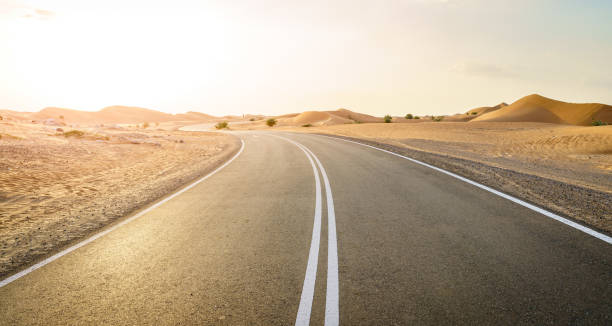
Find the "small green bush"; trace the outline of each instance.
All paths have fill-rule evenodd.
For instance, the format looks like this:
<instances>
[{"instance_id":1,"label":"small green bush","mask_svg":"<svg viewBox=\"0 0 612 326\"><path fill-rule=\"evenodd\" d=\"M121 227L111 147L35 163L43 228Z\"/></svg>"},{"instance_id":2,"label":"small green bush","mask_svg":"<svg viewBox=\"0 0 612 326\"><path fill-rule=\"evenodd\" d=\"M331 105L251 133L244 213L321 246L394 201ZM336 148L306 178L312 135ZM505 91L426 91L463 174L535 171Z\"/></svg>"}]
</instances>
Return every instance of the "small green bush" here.
<instances>
[{"instance_id":1,"label":"small green bush","mask_svg":"<svg viewBox=\"0 0 612 326\"><path fill-rule=\"evenodd\" d=\"M272 127L277 124L277 120L273 118L271 118L266 121L266 125L269 125L267 126Z\"/></svg>"},{"instance_id":2,"label":"small green bush","mask_svg":"<svg viewBox=\"0 0 612 326\"><path fill-rule=\"evenodd\" d=\"M384 118L383 117L385 123L391 123L392 117L389 115L385 115Z\"/></svg>"},{"instance_id":3,"label":"small green bush","mask_svg":"<svg viewBox=\"0 0 612 326\"><path fill-rule=\"evenodd\" d=\"M414 116L414 119L422 119L418 116Z\"/></svg>"},{"instance_id":4,"label":"small green bush","mask_svg":"<svg viewBox=\"0 0 612 326\"><path fill-rule=\"evenodd\" d=\"M473 115L477 115L479 113L477 112L472 112L471 114Z\"/></svg>"},{"instance_id":5,"label":"small green bush","mask_svg":"<svg viewBox=\"0 0 612 326\"><path fill-rule=\"evenodd\" d=\"M302 125L302 127L312 127L312 124L309 123L307 124Z\"/></svg>"},{"instance_id":6,"label":"small green bush","mask_svg":"<svg viewBox=\"0 0 612 326\"><path fill-rule=\"evenodd\" d=\"M228 128L228 122L222 121L224 122L220 122L215 125L215 128L218 129L224 129Z\"/></svg>"},{"instance_id":7,"label":"small green bush","mask_svg":"<svg viewBox=\"0 0 612 326\"><path fill-rule=\"evenodd\" d=\"M85 133L83 131L77 130L70 130L72 131L65 132L62 134L66 137L74 137L78 138L83 137Z\"/></svg>"},{"instance_id":8,"label":"small green bush","mask_svg":"<svg viewBox=\"0 0 612 326\"><path fill-rule=\"evenodd\" d=\"M408 113L407 115L406 113L405 119L413 119L414 118L412 114Z\"/></svg>"},{"instance_id":9,"label":"small green bush","mask_svg":"<svg viewBox=\"0 0 612 326\"><path fill-rule=\"evenodd\" d=\"M600 120L593 120L592 123L593 126L604 126L609 124L607 122L603 122Z\"/></svg>"}]
</instances>

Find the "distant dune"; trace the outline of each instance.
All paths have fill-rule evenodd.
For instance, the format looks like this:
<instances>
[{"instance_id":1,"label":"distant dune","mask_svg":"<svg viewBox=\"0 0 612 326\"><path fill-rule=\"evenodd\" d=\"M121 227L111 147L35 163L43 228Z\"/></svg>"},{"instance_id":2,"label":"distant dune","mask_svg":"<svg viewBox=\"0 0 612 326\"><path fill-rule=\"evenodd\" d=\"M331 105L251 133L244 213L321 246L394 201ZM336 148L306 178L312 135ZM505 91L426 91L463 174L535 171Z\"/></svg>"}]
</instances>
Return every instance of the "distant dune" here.
<instances>
[{"instance_id":1,"label":"distant dune","mask_svg":"<svg viewBox=\"0 0 612 326\"><path fill-rule=\"evenodd\" d=\"M82 123L93 119L92 112L74 110L70 109L53 107L47 107L38 112L32 113L26 119L35 120L39 120L54 119L59 121L63 117L63 121L68 121L72 123Z\"/></svg>"},{"instance_id":2,"label":"distant dune","mask_svg":"<svg viewBox=\"0 0 612 326\"><path fill-rule=\"evenodd\" d=\"M32 113L28 113L10 110L0 110L0 116L4 117L3 118L3 119L18 120L27 120L28 118L24 116Z\"/></svg>"},{"instance_id":3,"label":"distant dune","mask_svg":"<svg viewBox=\"0 0 612 326\"><path fill-rule=\"evenodd\" d=\"M180 120L184 120L188 121L191 120L198 121L202 121L218 119L217 117L203 113L199 112L189 111L189 112L182 114L176 114L175 117Z\"/></svg>"},{"instance_id":4,"label":"distant dune","mask_svg":"<svg viewBox=\"0 0 612 326\"><path fill-rule=\"evenodd\" d=\"M164 122L176 120L175 116L170 114L148 109L136 107L118 106L110 106L112 107L107 107L97 112L93 112L93 115L97 121L108 123L139 123L147 121L148 122Z\"/></svg>"},{"instance_id":5,"label":"distant dune","mask_svg":"<svg viewBox=\"0 0 612 326\"><path fill-rule=\"evenodd\" d=\"M493 106L487 106L470 109L466 113L444 116L442 121L449 122L469 122L473 121L506 122L533 122L578 125L586 126L597 120L612 124L612 106L596 103L577 104L562 102L534 94L522 98L510 105L503 103ZM20 112L8 110L0 110L0 116L13 120L34 120L40 122L52 118L57 123L90 125L101 124L130 124L166 122L203 122L207 123L221 121L235 122L241 120L251 120L253 123L242 123L242 128L266 128L263 120L266 116L260 115L230 116L217 117L203 113L191 111L180 114L170 114L140 107L116 106L110 106L95 112L74 110L64 108L48 107L38 112ZM337 110L321 111L309 111L281 115L273 117L278 120L278 126L324 126L359 123L383 123L383 118L356 112L342 108ZM407 119L397 116L393 118L392 123L415 123L430 122L432 116L425 115L418 119Z\"/></svg>"},{"instance_id":6,"label":"distant dune","mask_svg":"<svg viewBox=\"0 0 612 326\"><path fill-rule=\"evenodd\" d=\"M376 117L370 115L359 113L346 109L341 109L334 111L327 111L328 113L347 119L352 120L356 122L363 123L369 123L382 122L383 120L382 118Z\"/></svg>"},{"instance_id":7,"label":"distant dune","mask_svg":"<svg viewBox=\"0 0 612 326\"><path fill-rule=\"evenodd\" d=\"M353 123L353 121L349 119L338 116L325 111L307 111L298 115L291 120L298 125L308 124L317 125L332 125L348 123Z\"/></svg>"},{"instance_id":8,"label":"distant dune","mask_svg":"<svg viewBox=\"0 0 612 326\"><path fill-rule=\"evenodd\" d=\"M110 106L94 112L52 107L45 108L38 112L20 112L8 110L0 110L0 115L15 120L28 120L43 121L49 119L53 119L57 121L72 124L127 124L148 122L150 123L159 122L182 121L189 121L200 122L215 121L221 119L210 115L191 111L186 113L174 115L154 110L139 107L119 106Z\"/></svg>"},{"instance_id":9,"label":"distant dune","mask_svg":"<svg viewBox=\"0 0 612 326\"><path fill-rule=\"evenodd\" d=\"M504 102L501 103L495 106L489 107L488 106L475 108L470 110L465 114L469 115L474 115L479 116L484 114L487 113L498 110L507 106L508 106L508 104Z\"/></svg>"},{"instance_id":10,"label":"distant dune","mask_svg":"<svg viewBox=\"0 0 612 326\"><path fill-rule=\"evenodd\" d=\"M362 123L382 122L382 118L378 118L370 115L355 112L345 109L341 109L333 111L307 111L297 114L289 114L275 117L280 120L282 125L294 125L299 126L308 124L316 126L333 125L341 124Z\"/></svg>"},{"instance_id":11,"label":"distant dune","mask_svg":"<svg viewBox=\"0 0 612 326\"><path fill-rule=\"evenodd\" d=\"M577 104L558 101L534 94L522 98L510 105L481 115L471 121L512 122L538 122L564 124L579 125L590 125L593 120L600 120L604 122L612 123L612 106L596 103Z\"/></svg>"},{"instance_id":12,"label":"distant dune","mask_svg":"<svg viewBox=\"0 0 612 326\"><path fill-rule=\"evenodd\" d=\"M472 120L486 113L498 110L501 108L508 106L509 105L503 102L495 106L487 106L475 108L468 111L464 114L457 114L449 116L444 117L444 121L451 122L467 122Z\"/></svg>"}]
</instances>

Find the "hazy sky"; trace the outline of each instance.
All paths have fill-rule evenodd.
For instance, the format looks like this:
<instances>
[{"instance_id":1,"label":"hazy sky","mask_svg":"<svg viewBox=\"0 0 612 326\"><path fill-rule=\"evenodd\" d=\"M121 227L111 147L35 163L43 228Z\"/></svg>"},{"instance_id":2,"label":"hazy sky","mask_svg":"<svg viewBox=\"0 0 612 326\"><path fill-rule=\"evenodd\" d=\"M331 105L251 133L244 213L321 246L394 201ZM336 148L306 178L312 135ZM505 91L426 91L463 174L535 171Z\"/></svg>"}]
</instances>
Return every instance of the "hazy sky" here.
<instances>
[{"instance_id":1,"label":"hazy sky","mask_svg":"<svg viewBox=\"0 0 612 326\"><path fill-rule=\"evenodd\" d=\"M612 104L612 1L508 0L300 1L185 1L140 1L0 0L0 108L35 111L47 106L92 110L115 104L140 106L175 113L193 110L216 114L262 113L271 114L343 107L372 114L443 114L461 112L473 107L509 102L532 93L572 102L600 102Z\"/></svg>"}]
</instances>

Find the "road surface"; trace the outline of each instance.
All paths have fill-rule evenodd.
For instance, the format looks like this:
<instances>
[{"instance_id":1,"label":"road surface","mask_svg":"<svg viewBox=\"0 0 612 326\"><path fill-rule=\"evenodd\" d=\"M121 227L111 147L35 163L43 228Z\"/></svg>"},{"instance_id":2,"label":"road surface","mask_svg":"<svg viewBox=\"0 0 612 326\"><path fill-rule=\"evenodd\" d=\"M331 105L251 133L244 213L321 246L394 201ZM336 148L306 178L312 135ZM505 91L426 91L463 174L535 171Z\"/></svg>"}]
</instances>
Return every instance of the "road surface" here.
<instances>
[{"instance_id":1,"label":"road surface","mask_svg":"<svg viewBox=\"0 0 612 326\"><path fill-rule=\"evenodd\" d=\"M483 324L496 325L534 324L539 325L612 325L612 244L461 180L397 156L360 145L320 136L283 133L246 132L235 134L244 140L243 150L230 164L196 185L107 234L40 267L0 287L0 325L294 325L410 325Z\"/></svg>"}]
</instances>

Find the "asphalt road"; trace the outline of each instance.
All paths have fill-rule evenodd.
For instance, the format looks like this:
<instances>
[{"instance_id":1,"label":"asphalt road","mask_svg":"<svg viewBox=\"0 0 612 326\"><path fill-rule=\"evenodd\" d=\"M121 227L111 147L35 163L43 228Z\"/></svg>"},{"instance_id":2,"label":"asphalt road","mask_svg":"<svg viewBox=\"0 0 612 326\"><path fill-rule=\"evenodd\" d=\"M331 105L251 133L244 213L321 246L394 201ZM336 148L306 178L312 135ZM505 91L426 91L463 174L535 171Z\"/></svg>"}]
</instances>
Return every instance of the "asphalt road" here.
<instances>
[{"instance_id":1,"label":"asphalt road","mask_svg":"<svg viewBox=\"0 0 612 326\"><path fill-rule=\"evenodd\" d=\"M444 324L501 325L612 325L612 246L606 242L470 184L402 158L359 145L313 135L280 134L249 132L236 134L245 141L243 153L216 174L129 223L0 288L0 325L205 325L209 324L250 325L334 324L355 325L438 325Z\"/></svg>"}]
</instances>

